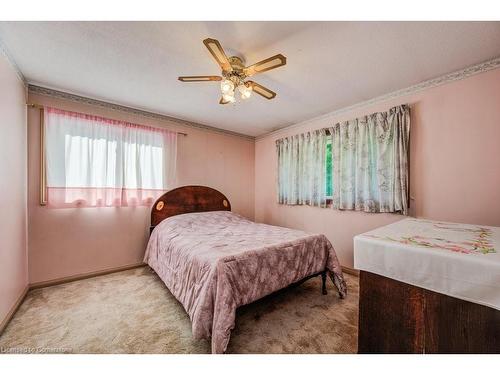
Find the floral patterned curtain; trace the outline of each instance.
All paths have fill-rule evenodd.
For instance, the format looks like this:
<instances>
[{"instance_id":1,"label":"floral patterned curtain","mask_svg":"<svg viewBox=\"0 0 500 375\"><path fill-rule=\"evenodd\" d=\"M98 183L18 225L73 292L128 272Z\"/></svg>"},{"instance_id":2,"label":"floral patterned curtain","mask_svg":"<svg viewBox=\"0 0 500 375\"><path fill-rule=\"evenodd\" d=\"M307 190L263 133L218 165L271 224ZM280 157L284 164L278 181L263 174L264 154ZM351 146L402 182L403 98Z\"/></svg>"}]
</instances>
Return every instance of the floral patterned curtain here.
<instances>
[{"instance_id":1,"label":"floral patterned curtain","mask_svg":"<svg viewBox=\"0 0 500 375\"><path fill-rule=\"evenodd\" d=\"M297 205L308 205L326 207L326 189L325 185L326 179L325 156L326 151L327 133L326 128L281 139L276 142L278 158L278 201L280 204Z\"/></svg>"},{"instance_id":2,"label":"floral patterned curtain","mask_svg":"<svg viewBox=\"0 0 500 375\"><path fill-rule=\"evenodd\" d=\"M402 105L392 108L386 112L381 112L353 120L335 124L329 131L332 142L333 162L333 208L371 212L398 212L408 215L408 154L410 123L410 110L408 105Z\"/></svg>"}]
</instances>

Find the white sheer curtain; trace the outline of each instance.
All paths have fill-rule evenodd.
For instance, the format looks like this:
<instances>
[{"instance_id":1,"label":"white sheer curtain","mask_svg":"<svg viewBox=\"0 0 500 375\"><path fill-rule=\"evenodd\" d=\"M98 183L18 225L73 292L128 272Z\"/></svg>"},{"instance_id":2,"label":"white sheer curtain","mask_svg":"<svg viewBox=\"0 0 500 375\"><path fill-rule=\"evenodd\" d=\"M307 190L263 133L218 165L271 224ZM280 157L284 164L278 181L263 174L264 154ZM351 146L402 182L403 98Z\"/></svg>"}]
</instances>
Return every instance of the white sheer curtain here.
<instances>
[{"instance_id":1,"label":"white sheer curtain","mask_svg":"<svg viewBox=\"0 0 500 375\"><path fill-rule=\"evenodd\" d=\"M176 171L177 133L162 129L149 127L83 114L45 107L44 113L46 166L47 176L47 195L49 207L81 207L149 205L164 192L175 185Z\"/></svg>"},{"instance_id":2,"label":"white sheer curtain","mask_svg":"<svg viewBox=\"0 0 500 375\"><path fill-rule=\"evenodd\" d=\"M332 141L333 177L333 208L347 210L356 210L368 212L397 212L408 215L408 156L410 121L410 109L408 105L401 105L384 112L376 113L356 119L336 124L329 129Z\"/></svg>"},{"instance_id":3,"label":"white sheer curtain","mask_svg":"<svg viewBox=\"0 0 500 375\"><path fill-rule=\"evenodd\" d=\"M301 205L303 204L322 207L326 206L326 167L325 162L327 137L325 128L318 130L277 140L276 143L278 158L278 203L292 205Z\"/></svg>"}]
</instances>

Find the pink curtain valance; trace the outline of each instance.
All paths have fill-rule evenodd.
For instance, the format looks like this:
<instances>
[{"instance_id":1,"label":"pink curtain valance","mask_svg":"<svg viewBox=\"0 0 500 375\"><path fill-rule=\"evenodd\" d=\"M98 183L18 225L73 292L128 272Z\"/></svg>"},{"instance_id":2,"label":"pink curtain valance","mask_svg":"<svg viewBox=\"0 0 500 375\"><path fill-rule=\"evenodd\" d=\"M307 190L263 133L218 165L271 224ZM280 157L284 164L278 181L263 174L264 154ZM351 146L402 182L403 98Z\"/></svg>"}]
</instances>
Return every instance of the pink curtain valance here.
<instances>
[{"instance_id":1,"label":"pink curtain valance","mask_svg":"<svg viewBox=\"0 0 500 375\"><path fill-rule=\"evenodd\" d=\"M178 134L167 129L138 124L120 120L106 118L104 117L88 114L77 112L69 111L51 107L44 107L44 111L47 113L59 115L67 117L72 117L103 124L129 127L133 127L146 130L153 132L162 132L167 133Z\"/></svg>"}]
</instances>

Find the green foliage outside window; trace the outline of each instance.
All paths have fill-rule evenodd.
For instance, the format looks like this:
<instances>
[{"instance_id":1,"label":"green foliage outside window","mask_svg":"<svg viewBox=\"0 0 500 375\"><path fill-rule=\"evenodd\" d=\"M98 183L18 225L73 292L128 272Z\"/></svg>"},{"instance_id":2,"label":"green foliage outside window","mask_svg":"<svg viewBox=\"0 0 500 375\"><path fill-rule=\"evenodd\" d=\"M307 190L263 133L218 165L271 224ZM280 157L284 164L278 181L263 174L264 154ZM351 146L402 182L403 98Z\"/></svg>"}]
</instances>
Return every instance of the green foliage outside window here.
<instances>
[{"instance_id":1,"label":"green foliage outside window","mask_svg":"<svg viewBox=\"0 0 500 375\"><path fill-rule=\"evenodd\" d=\"M332 172L332 146L331 142L328 142L326 146L326 196L330 198L333 194Z\"/></svg>"}]
</instances>

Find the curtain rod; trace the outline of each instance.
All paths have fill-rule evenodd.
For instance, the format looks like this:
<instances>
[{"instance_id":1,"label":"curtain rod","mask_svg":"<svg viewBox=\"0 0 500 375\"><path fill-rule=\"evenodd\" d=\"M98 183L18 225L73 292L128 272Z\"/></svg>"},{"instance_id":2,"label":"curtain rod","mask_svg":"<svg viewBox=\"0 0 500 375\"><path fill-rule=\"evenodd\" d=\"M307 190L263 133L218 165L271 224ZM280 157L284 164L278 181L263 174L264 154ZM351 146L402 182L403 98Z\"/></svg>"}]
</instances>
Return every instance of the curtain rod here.
<instances>
[{"instance_id":1,"label":"curtain rod","mask_svg":"<svg viewBox=\"0 0 500 375\"><path fill-rule=\"evenodd\" d=\"M44 106L39 104L33 103L26 103L27 106L30 107L38 109L43 109L44 107ZM175 132L177 135L188 136L188 134L183 132Z\"/></svg>"}]
</instances>

